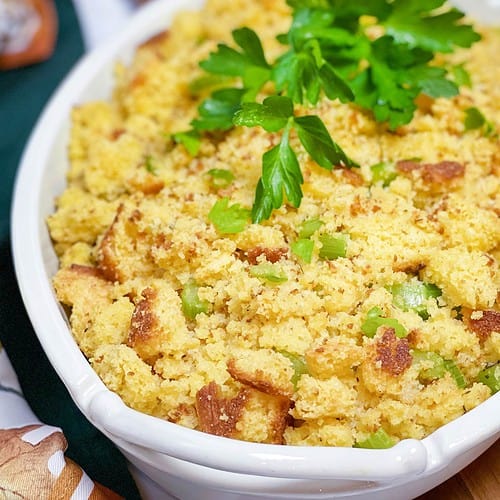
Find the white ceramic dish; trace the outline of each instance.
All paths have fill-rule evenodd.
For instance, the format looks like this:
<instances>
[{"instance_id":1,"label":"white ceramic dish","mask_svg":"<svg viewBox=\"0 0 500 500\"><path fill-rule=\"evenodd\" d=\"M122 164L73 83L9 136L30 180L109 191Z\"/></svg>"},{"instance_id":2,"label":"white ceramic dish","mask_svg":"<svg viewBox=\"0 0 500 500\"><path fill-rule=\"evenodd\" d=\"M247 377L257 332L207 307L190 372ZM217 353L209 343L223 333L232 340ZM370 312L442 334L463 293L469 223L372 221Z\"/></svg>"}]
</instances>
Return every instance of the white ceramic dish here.
<instances>
[{"instance_id":1,"label":"white ceramic dish","mask_svg":"<svg viewBox=\"0 0 500 500\"><path fill-rule=\"evenodd\" d=\"M126 407L118 396L108 390L90 367L71 336L66 318L55 297L51 284L51 277L57 269L57 262L45 224L46 217L52 212L54 198L63 191L67 164L66 152L71 107L79 103L108 96L112 87L112 71L115 60L130 58L136 45L166 27L176 9L198 7L203 0L158 0L142 10L118 37L83 59L66 79L48 104L37 125L27 146L17 178L12 215L12 241L16 271L24 301L35 330L48 357L78 406L91 422L114 441L132 463L171 494L184 500L267 498L312 499L349 497L390 498L413 498L445 480L477 457L500 436L500 393L467 414L443 427L424 440L405 440L389 450L364 450L347 448L299 447L255 444L222 438L195 431L145 415Z\"/></svg>"}]
</instances>

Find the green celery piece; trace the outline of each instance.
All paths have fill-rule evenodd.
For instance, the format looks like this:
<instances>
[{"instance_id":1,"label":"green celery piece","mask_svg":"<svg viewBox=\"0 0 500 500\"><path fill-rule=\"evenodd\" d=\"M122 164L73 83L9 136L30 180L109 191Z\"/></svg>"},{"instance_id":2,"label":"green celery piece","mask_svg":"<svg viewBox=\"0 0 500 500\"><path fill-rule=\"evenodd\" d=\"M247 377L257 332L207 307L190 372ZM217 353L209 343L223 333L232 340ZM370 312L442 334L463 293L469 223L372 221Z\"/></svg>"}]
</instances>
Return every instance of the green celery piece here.
<instances>
[{"instance_id":1,"label":"green celery piece","mask_svg":"<svg viewBox=\"0 0 500 500\"><path fill-rule=\"evenodd\" d=\"M243 208L238 204L229 205L229 198L225 197L216 202L208 214L208 218L214 225L219 233L224 234L233 234L241 232L244 230L251 216L251 212L247 209Z\"/></svg>"},{"instance_id":2,"label":"green celery piece","mask_svg":"<svg viewBox=\"0 0 500 500\"><path fill-rule=\"evenodd\" d=\"M251 266L249 272L252 276L269 282L278 284L286 282L288 279L286 274L275 264L264 262L259 264Z\"/></svg>"},{"instance_id":3,"label":"green celery piece","mask_svg":"<svg viewBox=\"0 0 500 500\"><path fill-rule=\"evenodd\" d=\"M397 177L397 173L393 162L380 162L370 167L372 175L372 182L373 184L381 182L384 187L386 187Z\"/></svg>"},{"instance_id":4,"label":"green celery piece","mask_svg":"<svg viewBox=\"0 0 500 500\"><path fill-rule=\"evenodd\" d=\"M145 167L148 172L156 176L157 174L157 170L155 166L154 167L153 159L149 154L145 159Z\"/></svg>"},{"instance_id":5,"label":"green celery piece","mask_svg":"<svg viewBox=\"0 0 500 500\"><path fill-rule=\"evenodd\" d=\"M420 371L419 376L422 380L430 382L430 381L441 378L444 376L447 370L444 359L441 356L434 352L427 351L413 350L412 353L413 363L418 364L425 362L432 362L432 366L428 368L425 368Z\"/></svg>"},{"instance_id":6,"label":"green celery piece","mask_svg":"<svg viewBox=\"0 0 500 500\"><path fill-rule=\"evenodd\" d=\"M500 363L496 364L481 371L478 376L478 381L484 384L489 387L493 394L494 394L500 391Z\"/></svg>"},{"instance_id":7,"label":"green celery piece","mask_svg":"<svg viewBox=\"0 0 500 500\"><path fill-rule=\"evenodd\" d=\"M211 181L214 187L218 188L222 188L226 187L230 185L234 179L234 174L230 170L224 169L211 169L206 173L211 177Z\"/></svg>"},{"instance_id":8,"label":"green celery piece","mask_svg":"<svg viewBox=\"0 0 500 500\"><path fill-rule=\"evenodd\" d=\"M453 360L444 360L444 364L446 369L451 375L459 388L464 388L467 386L467 382L464 377L462 373L456 364Z\"/></svg>"},{"instance_id":9,"label":"green celery piece","mask_svg":"<svg viewBox=\"0 0 500 500\"><path fill-rule=\"evenodd\" d=\"M372 433L369 437L362 441L355 443L354 447L358 448L375 449L385 449L393 447L397 443L387 434L383 428L379 428L376 432Z\"/></svg>"},{"instance_id":10,"label":"green celery piece","mask_svg":"<svg viewBox=\"0 0 500 500\"><path fill-rule=\"evenodd\" d=\"M426 361L432 361L433 366L420 370L419 377L423 380L429 382L436 379L442 378L446 372L450 373L459 388L466 388L467 383L462 373L453 360L447 360L443 358L437 353L417 350L412 351L413 362L417 364Z\"/></svg>"},{"instance_id":11,"label":"green celery piece","mask_svg":"<svg viewBox=\"0 0 500 500\"><path fill-rule=\"evenodd\" d=\"M312 256L314 248L314 242L309 239L301 238L303 239L299 239L291 244L291 249L294 254L302 260L307 263L311 263L312 259Z\"/></svg>"},{"instance_id":12,"label":"green celery piece","mask_svg":"<svg viewBox=\"0 0 500 500\"><path fill-rule=\"evenodd\" d=\"M441 296L442 292L436 285L418 281L411 281L393 285L386 288L391 292L393 299L393 304L400 309L404 311L412 310L418 314L424 319L428 319L428 314L425 302L430 298L436 298Z\"/></svg>"},{"instance_id":13,"label":"green celery piece","mask_svg":"<svg viewBox=\"0 0 500 500\"><path fill-rule=\"evenodd\" d=\"M361 327L362 332L368 337L373 338L380 326L386 326L394 329L397 337L402 338L406 337L408 333L403 325L401 325L395 318L386 318L382 316L383 312L379 307L374 307L367 312L367 316Z\"/></svg>"},{"instance_id":14,"label":"green celery piece","mask_svg":"<svg viewBox=\"0 0 500 500\"><path fill-rule=\"evenodd\" d=\"M291 381L295 389L297 388L297 384L303 374L309 374L309 370L306 361L304 357L284 350L277 351L289 360L292 364L294 370L294 374L292 377Z\"/></svg>"},{"instance_id":15,"label":"green celery piece","mask_svg":"<svg viewBox=\"0 0 500 500\"><path fill-rule=\"evenodd\" d=\"M194 320L197 315L203 313L208 313L209 304L207 301L203 301L199 299L198 292L199 286L192 280L186 283L181 293L181 297L182 309L185 316L190 319Z\"/></svg>"},{"instance_id":16,"label":"green celery piece","mask_svg":"<svg viewBox=\"0 0 500 500\"><path fill-rule=\"evenodd\" d=\"M347 239L346 235L340 233L336 233L335 235L328 234L324 234L320 235L318 239L322 245L319 251L319 257L326 260L334 260L340 257L346 257L347 251Z\"/></svg>"},{"instance_id":17,"label":"green celery piece","mask_svg":"<svg viewBox=\"0 0 500 500\"><path fill-rule=\"evenodd\" d=\"M314 233L324 225L324 222L316 218L306 220L300 225L298 234L299 238L304 239L310 238Z\"/></svg>"}]
</instances>

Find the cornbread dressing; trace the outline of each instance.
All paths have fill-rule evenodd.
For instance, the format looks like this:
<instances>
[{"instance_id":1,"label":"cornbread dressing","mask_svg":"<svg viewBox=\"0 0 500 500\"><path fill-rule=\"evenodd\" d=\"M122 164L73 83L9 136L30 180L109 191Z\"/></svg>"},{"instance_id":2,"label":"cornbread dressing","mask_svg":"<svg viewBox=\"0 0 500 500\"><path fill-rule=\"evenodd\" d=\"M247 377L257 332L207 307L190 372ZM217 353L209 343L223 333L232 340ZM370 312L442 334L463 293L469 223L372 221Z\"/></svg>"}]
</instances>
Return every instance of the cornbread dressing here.
<instances>
[{"instance_id":1,"label":"cornbread dressing","mask_svg":"<svg viewBox=\"0 0 500 500\"><path fill-rule=\"evenodd\" d=\"M453 99L418 98L419 109L411 123L392 132L356 106L322 100L315 111L344 150L361 168L328 171L315 164L292 135L304 176L304 197L299 209L284 205L262 224L250 224L237 234L220 234L207 217L217 200L225 197L247 209L252 206L263 153L279 142L279 135L256 128L237 127L227 132L206 134L196 157L171 139L171 134L188 129L200 103L212 89L193 90L192 83L203 73L198 65L222 41L230 43L232 29L248 25L260 35L270 60L282 51L275 37L289 29L289 7L281 0L208 0L202 11L179 14L170 29L141 45L131 66L117 65L115 90L111 101L85 103L73 109L68 185L48 223L61 266L53 281L59 301L68 307L73 335L97 374L129 407L191 428L247 441L299 445L354 446L382 428L392 440L422 438L490 397L490 388L478 380L478 373L500 360L499 258L500 224L500 148L498 135L464 129L464 111L475 106L500 131L500 63L500 33L494 30L482 30L482 41L447 58L448 64L464 64L472 79L472 87L463 86ZM441 293L424 300L424 312L395 305L394 286L433 284ZM310 264L290 250L305 222L319 220L323 223L309 238L315 244ZM331 260L320 255L324 235L343 235L347 255ZM397 336L395 327L382 323L370 337L362 329L373 310L403 326L409 335ZM466 382L459 385L451 369L431 378L433 356L453 362ZM190 318L183 307L183 291L194 285L202 311ZM392 183L374 179L373 165L386 161L396 166ZM216 168L230 171L235 179L221 187L208 172ZM276 282L255 273L255 268L263 265L280 275Z\"/></svg>"}]
</instances>

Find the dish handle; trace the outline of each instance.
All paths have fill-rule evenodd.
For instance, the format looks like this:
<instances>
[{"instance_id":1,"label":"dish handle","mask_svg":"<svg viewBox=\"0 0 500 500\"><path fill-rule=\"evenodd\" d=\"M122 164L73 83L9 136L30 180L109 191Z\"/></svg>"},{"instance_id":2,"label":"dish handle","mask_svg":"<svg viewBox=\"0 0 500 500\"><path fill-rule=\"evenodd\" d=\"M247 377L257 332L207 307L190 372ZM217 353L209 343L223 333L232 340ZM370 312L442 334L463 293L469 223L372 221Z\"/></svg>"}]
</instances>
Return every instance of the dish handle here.
<instances>
[{"instance_id":1,"label":"dish handle","mask_svg":"<svg viewBox=\"0 0 500 500\"><path fill-rule=\"evenodd\" d=\"M183 427L130 409L116 394L106 390L97 393L92 397L88 409L88 414L92 422L112 440L118 441L123 440L131 444L141 447L141 452L156 453L219 470L236 473L279 478L300 479L336 479L383 482L407 480L424 472L428 464L428 452L421 440L405 439L391 448L382 450L358 449L343 447L307 447L258 444L215 436Z\"/></svg>"}]
</instances>

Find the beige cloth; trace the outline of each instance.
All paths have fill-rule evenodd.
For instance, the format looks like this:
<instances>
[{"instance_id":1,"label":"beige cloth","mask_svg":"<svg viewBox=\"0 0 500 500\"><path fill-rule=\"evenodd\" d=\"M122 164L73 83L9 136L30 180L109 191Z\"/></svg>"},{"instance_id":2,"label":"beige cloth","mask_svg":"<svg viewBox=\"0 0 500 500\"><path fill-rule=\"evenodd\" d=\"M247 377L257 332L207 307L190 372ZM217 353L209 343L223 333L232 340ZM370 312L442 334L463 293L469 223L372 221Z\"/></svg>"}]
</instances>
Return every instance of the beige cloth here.
<instances>
[{"instance_id":1,"label":"beige cloth","mask_svg":"<svg viewBox=\"0 0 500 500\"><path fill-rule=\"evenodd\" d=\"M0 500L26 499L47 500L66 500L73 499L86 500L119 500L120 496L91 480L80 467L64 455L67 448L67 441L60 429L40 423L30 409L23 397L15 374L5 353L0 344Z\"/></svg>"}]
</instances>

